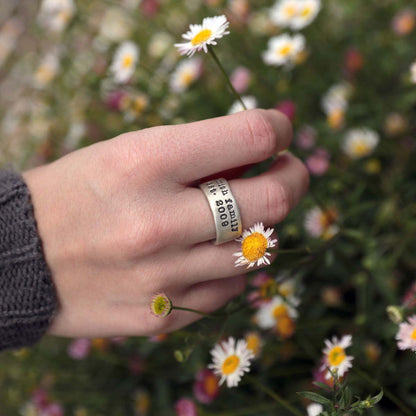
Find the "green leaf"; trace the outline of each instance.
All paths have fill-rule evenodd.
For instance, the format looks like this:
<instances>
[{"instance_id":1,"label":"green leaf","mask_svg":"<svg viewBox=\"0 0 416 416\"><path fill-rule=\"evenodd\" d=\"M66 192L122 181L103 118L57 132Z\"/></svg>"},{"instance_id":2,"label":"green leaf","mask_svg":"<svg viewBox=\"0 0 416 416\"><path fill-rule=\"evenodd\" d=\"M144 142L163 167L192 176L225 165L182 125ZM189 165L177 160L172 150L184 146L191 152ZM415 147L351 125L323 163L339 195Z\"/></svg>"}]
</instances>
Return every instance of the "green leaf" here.
<instances>
[{"instance_id":1,"label":"green leaf","mask_svg":"<svg viewBox=\"0 0 416 416\"><path fill-rule=\"evenodd\" d=\"M370 397L370 400L372 404L373 405L377 404L382 398L384 393L382 388L381 390L377 395L372 397L371 399Z\"/></svg>"},{"instance_id":2,"label":"green leaf","mask_svg":"<svg viewBox=\"0 0 416 416\"><path fill-rule=\"evenodd\" d=\"M306 392L297 392L297 394L304 398L306 398L315 402L318 403L326 405L331 404L331 401L323 396L313 392L309 392L305 391Z\"/></svg>"},{"instance_id":3,"label":"green leaf","mask_svg":"<svg viewBox=\"0 0 416 416\"><path fill-rule=\"evenodd\" d=\"M333 391L331 390L333 389L326 384L321 382L314 382L311 384L313 384L320 388L329 392Z\"/></svg>"}]
</instances>

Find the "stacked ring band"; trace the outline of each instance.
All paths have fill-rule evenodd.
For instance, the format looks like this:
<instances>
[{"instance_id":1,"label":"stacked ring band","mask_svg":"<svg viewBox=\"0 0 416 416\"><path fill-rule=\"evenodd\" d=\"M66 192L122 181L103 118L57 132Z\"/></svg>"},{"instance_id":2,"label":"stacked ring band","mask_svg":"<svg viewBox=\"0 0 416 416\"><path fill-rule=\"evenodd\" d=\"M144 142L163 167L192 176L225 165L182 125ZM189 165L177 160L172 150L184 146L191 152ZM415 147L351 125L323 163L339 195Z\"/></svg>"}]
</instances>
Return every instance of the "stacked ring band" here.
<instances>
[{"instance_id":1,"label":"stacked ring band","mask_svg":"<svg viewBox=\"0 0 416 416\"><path fill-rule=\"evenodd\" d=\"M242 233L242 222L238 207L229 185L227 181L223 178L219 178L200 184L199 187L203 192L207 199L214 218L216 230L216 237L215 244L222 244L233 240L239 237Z\"/></svg>"}]
</instances>

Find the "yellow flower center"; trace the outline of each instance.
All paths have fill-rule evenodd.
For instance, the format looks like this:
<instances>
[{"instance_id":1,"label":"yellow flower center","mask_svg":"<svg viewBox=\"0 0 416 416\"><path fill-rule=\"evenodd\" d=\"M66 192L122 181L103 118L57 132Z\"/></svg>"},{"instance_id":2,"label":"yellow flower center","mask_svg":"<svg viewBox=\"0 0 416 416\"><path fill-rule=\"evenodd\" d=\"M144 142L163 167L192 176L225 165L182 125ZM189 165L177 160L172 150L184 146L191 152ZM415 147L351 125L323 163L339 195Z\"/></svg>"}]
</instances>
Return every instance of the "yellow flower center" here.
<instances>
[{"instance_id":1,"label":"yellow flower center","mask_svg":"<svg viewBox=\"0 0 416 416\"><path fill-rule=\"evenodd\" d=\"M346 356L345 351L342 347L338 346L334 346L328 354L328 361L331 366L338 366L345 360Z\"/></svg>"},{"instance_id":2,"label":"yellow flower center","mask_svg":"<svg viewBox=\"0 0 416 416\"><path fill-rule=\"evenodd\" d=\"M206 393L211 396L212 395L216 393L218 389L218 382L216 377L212 374L211 374L207 376L204 381L204 385Z\"/></svg>"},{"instance_id":3,"label":"yellow flower center","mask_svg":"<svg viewBox=\"0 0 416 416\"><path fill-rule=\"evenodd\" d=\"M207 41L211 36L212 35L212 31L209 29L203 29L196 35L194 37L191 41L191 43L194 47L195 46Z\"/></svg>"},{"instance_id":4,"label":"yellow flower center","mask_svg":"<svg viewBox=\"0 0 416 416\"><path fill-rule=\"evenodd\" d=\"M265 236L258 232L254 232L245 238L242 243L242 254L248 261L253 262L262 258L265 254L268 246L268 242Z\"/></svg>"},{"instance_id":5,"label":"yellow flower center","mask_svg":"<svg viewBox=\"0 0 416 416\"><path fill-rule=\"evenodd\" d=\"M257 356L260 350L260 346L261 342L260 338L257 334L253 333L246 335L247 348L251 350Z\"/></svg>"},{"instance_id":6,"label":"yellow flower center","mask_svg":"<svg viewBox=\"0 0 416 416\"><path fill-rule=\"evenodd\" d=\"M182 83L186 86L188 86L193 82L194 78L193 74L190 72L186 71L182 73L180 78L181 78Z\"/></svg>"},{"instance_id":7,"label":"yellow flower center","mask_svg":"<svg viewBox=\"0 0 416 416\"><path fill-rule=\"evenodd\" d=\"M293 319L292 319L287 315L282 315L278 320L276 326L277 331L280 336L285 339L290 337L294 334L295 330L295 323Z\"/></svg>"},{"instance_id":8,"label":"yellow flower center","mask_svg":"<svg viewBox=\"0 0 416 416\"><path fill-rule=\"evenodd\" d=\"M151 309L154 315L158 316L159 317L164 317L168 315L171 311L172 310L172 306L171 302L167 296L163 294L155 296L152 300L151 305Z\"/></svg>"},{"instance_id":9,"label":"yellow flower center","mask_svg":"<svg viewBox=\"0 0 416 416\"><path fill-rule=\"evenodd\" d=\"M277 319L286 315L287 315L288 311L287 306L283 304L282 304L275 307L272 312L272 316L276 319Z\"/></svg>"},{"instance_id":10,"label":"yellow flower center","mask_svg":"<svg viewBox=\"0 0 416 416\"><path fill-rule=\"evenodd\" d=\"M307 7L304 7L300 14L301 14L301 16L306 18L307 17L311 14L312 10L313 9L309 6L305 6Z\"/></svg>"},{"instance_id":11,"label":"yellow flower center","mask_svg":"<svg viewBox=\"0 0 416 416\"><path fill-rule=\"evenodd\" d=\"M284 12L288 18L293 17L296 13L296 8L292 5L290 5L285 7Z\"/></svg>"},{"instance_id":12,"label":"yellow flower center","mask_svg":"<svg viewBox=\"0 0 416 416\"><path fill-rule=\"evenodd\" d=\"M52 69L45 65L40 67L39 68L36 73L35 77L37 81L42 83L45 84L49 82L54 78L55 74L55 73Z\"/></svg>"},{"instance_id":13,"label":"yellow flower center","mask_svg":"<svg viewBox=\"0 0 416 416\"><path fill-rule=\"evenodd\" d=\"M352 146L352 151L353 155L358 156L364 156L368 154L369 152L369 147L365 142L361 141L356 141Z\"/></svg>"},{"instance_id":14,"label":"yellow flower center","mask_svg":"<svg viewBox=\"0 0 416 416\"><path fill-rule=\"evenodd\" d=\"M330 112L328 116L328 123L330 127L334 129L338 129L343 125L345 117L344 110L340 109L335 109Z\"/></svg>"},{"instance_id":15,"label":"yellow flower center","mask_svg":"<svg viewBox=\"0 0 416 416\"><path fill-rule=\"evenodd\" d=\"M411 15L405 15L400 19L398 23L399 31L401 33L406 34L412 31L415 25L415 18Z\"/></svg>"},{"instance_id":16,"label":"yellow flower center","mask_svg":"<svg viewBox=\"0 0 416 416\"><path fill-rule=\"evenodd\" d=\"M134 101L134 111L137 113L141 114L146 107L147 105L147 101L146 97L142 96L138 96Z\"/></svg>"},{"instance_id":17,"label":"yellow flower center","mask_svg":"<svg viewBox=\"0 0 416 416\"><path fill-rule=\"evenodd\" d=\"M411 339L416 340L416 329L414 329L411 335Z\"/></svg>"},{"instance_id":18,"label":"yellow flower center","mask_svg":"<svg viewBox=\"0 0 416 416\"><path fill-rule=\"evenodd\" d=\"M292 45L288 44L286 44L286 45L279 49L277 54L285 57L289 55L291 52L293 48L292 49Z\"/></svg>"},{"instance_id":19,"label":"yellow flower center","mask_svg":"<svg viewBox=\"0 0 416 416\"><path fill-rule=\"evenodd\" d=\"M236 355L232 355L228 357L227 357L223 363L222 366L222 374L227 375L233 374L238 367L240 362L240 358Z\"/></svg>"},{"instance_id":20,"label":"yellow flower center","mask_svg":"<svg viewBox=\"0 0 416 416\"><path fill-rule=\"evenodd\" d=\"M127 68L131 67L133 63L133 56L131 54L127 54L123 57L122 62L122 67L126 69Z\"/></svg>"}]
</instances>

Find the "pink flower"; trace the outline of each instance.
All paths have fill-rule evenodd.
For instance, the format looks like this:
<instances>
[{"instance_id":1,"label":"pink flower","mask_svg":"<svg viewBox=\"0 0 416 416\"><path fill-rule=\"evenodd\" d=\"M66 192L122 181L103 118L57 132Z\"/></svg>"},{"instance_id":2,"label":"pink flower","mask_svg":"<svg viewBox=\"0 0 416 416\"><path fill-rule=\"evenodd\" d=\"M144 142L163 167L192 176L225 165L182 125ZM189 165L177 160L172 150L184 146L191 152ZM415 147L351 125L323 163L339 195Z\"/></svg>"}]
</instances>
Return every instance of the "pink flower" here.
<instances>
[{"instance_id":1,"label":"pink flower","mask_svg":"<svg viewBox=\"0 0 416 416\"><path fill-rule=\"evenodd\" d=\"M395 33L400 36L405 36L411 33L415 27L416 23L416 16L414 10L410 9L403 9L395 15L392 21L392 28Z\"/></svg>"},{"instance_id":2,"label":"pink flower","mask_svg":"<svg viewBox=\"0 0 416 416\"><path fill-rule=\"evenodd\" d=\"M61 405L57 403L51 403L48 405L43 409L41 411L39 415L40 416L62 416L65 414Z\"/></svg>"},{"instance_id":3,"label":"pink flower","mask_svg":"<svg viewBox=\"0 0 416 416\"><path fill-rule=\"evenodd\" d=\"M409 349L416 352L416 315L412 315L414 316L409 317L407 321L403 322L399 325L399 329L396 335L397 344L399 349L404 350Z\"/></svg>"},{"instance_id":4,"label":"pink flower","mask_svg":"<svg viewBox=\"0 0 416 416\"><path fill-rule=\"evenodd\" d=\"M411 308L415 308L416 306L416 282L414 282L406 292L402 300L403 305L406 307Z\"/></svg>"},{"instance_id":5,"label":"pink flower","mask_svg":"<svg viewBox=\"0 0 416 416\"><path fill-rule=\"evenodd\" d=\"M292 123L296 115L296 104L291 100L287 100L279 103L274 108L285 114L289 119Z\"/></svg>"},{"instance_id":6,"label":"pink flower","mask_svg":"<svg viewBox=\"0 0 416 416\"><path fill-rule=\"evenodd\" d=\"M193 390L195 398L200 402L204 404L208 404L212 402L219 394L220 389L218 383L218 379L212 371L208 369L203 369L197 373L195 382L193 386Z\"/></svg>"},{"instance_id":7,"label":"pink flower","mask_svg":"<svg viewBox=\"0 0 416 416\"><path fill-rule=\"evenodd\" d=\"M316 142L316 138L317 134L315 129L311 126L305 125L300 130L296 136L295 141L295 145L301 149L307 150L312 148L315 144Z\"/></svg>"},{"instance_id":8,"label":"pink flower","mask_svg":"<svg viewBox=\"0 0 416 416\"><path fill-rule=\"evenodd\" d=\"M346 51L345 56L345 60L344 67L347 77L351 78L352 77L359 71L363 68L364 64L364 59L363 55L358 49L354 48L351 48Z\"/></svg>"},{"instance_id":9,"label":"pink flower","mask_svg":"<svg viewBox=\"0 0 416 416\"><path fill-rule=\"evenodd\" d=\"M149 18L151 18L155 16L159 10L160 9L160 5L158 0L143 0L141 3L141 10L144 15Z\"/></svg>"},{"instance_id":10,"label":"pink flower","mask_svg":"<svg viewBox=\"0 0 416 416\"><path fill-rule=\"evenodd\" d=\"M306 165L311 174L317 176L321 176L325 174L329 167L329 153L323 148L317 148L311 156L306 159Z\"/></svg>"},{"instance_id":11,"label":"pink flower","mask_svg":"<svg viewBox=\"0 0 416 416\"><path fill-rule=\"evenodd\" d=\"M236 68L232 74L231 75L230 79L233 86L237 92L241 94L244 93L247 89L250 83L251 79L251 72L246 68L241 66L237 68Z\"/></svg>"},{"instance_id":12,"label":"pink flower","mask_svg":"<svg viewBox=\"0 0 416 416\"><path fill-rule=\"evenodd\" d=\"M195 404L191 399L185 398L181 398L176 402L175 407L175 412L176 416L197 416L198 412Z\"/></svg>"},{"instance_id":13,"label":"pink flower","mask_svg":"<svg viewBox=\"0 0 416 416\"><path fill-rule=\"evenodd\" d=\"M115 111L120 111L122 108L122 102L123 100L127 95L124 91L120 90L114 90L116 91L111 91L105 98L105 104L108 109Z\"/></svg>"},{"instance_id":14,"label":"pink flower","mask_svg":"<svg viewBox=\"0 0 416 416\"><path fill-rule=\"evenodd\" d=\"M69 345L68 349L68 353L71 358L79 360L85 359L89 354L91 349L91 341L88 339L84 338L80 338L75 340Z\"/></svg>"},{"instance_id":15,"label":"pink flower","mask_svg":"<svg viewBox=\"0 0 416 416\"><path fill-rule=\"evenodd\" d=\"M41 388L36 388L32 394L31 401L35 406L36 407L40 409L45 407L48 404L49 400L48 392L45 390Z\"/></svg>"}]
</instances>

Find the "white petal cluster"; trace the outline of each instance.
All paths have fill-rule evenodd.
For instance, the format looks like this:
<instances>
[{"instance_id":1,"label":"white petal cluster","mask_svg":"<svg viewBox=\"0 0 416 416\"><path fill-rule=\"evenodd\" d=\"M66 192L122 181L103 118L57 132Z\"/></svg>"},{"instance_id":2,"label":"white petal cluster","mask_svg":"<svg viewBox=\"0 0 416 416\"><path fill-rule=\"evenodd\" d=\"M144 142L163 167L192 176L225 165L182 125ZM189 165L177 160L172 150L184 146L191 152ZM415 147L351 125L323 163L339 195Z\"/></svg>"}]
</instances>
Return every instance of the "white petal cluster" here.
<instances>
[{"instance_id":1,"label":"white petal cluster","mask_svg":"<svg viewBox=\"0 0 416 416\"><path fill-rule=\"evenodd\" d=\"M345 154L346 154L353 159L358 159L370 155L374 150L377 146L379 142L379 137L378 133L370 129L366 128L359 128L355 129L352 129L347 132L345 136L342 144L342 148Z\"/></svg>"},{"instance_id":2,"label":"white petal cluster","mask_svg":"<svg viewBox=\"0 0 416 416\"><path fill-rule=\"evenodd\" d=\"M110 67L110 71L113 75L115 83L125 83L130 79L134 72L136 68L139 59L140 51L139 47L135 43L131 41L125 41L119 46L115 52L112 63Z\"/></svg>"},{"instance_id":3,"label":"white petal cluster","mask_svg":"<svg viewBox=\"0 0 416 416\"><path fill-rule=\"evenodd\" d=\"M270 38L268 42L268 48L262 55L264 62L268 65L276 66L289 65L294 63L299 55L305 48L305 39L303 35L297 34L292 36L288 34L284 34Z\"/></svg>"},{"instance_id":4,"label":"white petal cluster","mask_svg":"<svg viewBox=\"0 0 416 416\"><path fill-rule=\"evenodd\" d=\"M280 27L289 28L293 30L300 30L312 23L321 9L321 0L278 0L270 10L270 18L273 23Z\"/></svg>"}]
</instances>

